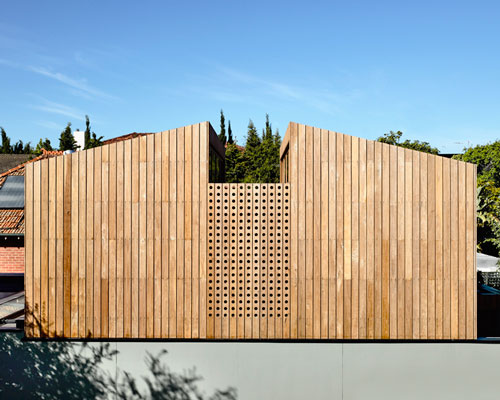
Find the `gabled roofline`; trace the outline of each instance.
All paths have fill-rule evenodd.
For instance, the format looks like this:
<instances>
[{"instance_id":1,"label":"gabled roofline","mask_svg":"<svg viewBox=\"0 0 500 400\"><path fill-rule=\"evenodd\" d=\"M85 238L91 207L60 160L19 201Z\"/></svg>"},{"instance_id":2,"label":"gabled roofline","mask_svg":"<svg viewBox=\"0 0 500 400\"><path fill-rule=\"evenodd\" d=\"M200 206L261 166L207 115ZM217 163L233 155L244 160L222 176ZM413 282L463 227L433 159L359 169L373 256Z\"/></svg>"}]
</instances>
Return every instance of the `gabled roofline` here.
<instances>
[{"instance_id":1,"label":"gabled roofline","mask_svg":"<svg viewBox=\"0 0 500 400\"><path fill-rule=\"evenodd\" d=\"M44 149L42 149L42 154L15 167L11 169L0 174L0 178L2 178L11 174L21 169L26 165L30 163L38 161L50 157L62 155L65 152L57 150L53 151L48 151Z\"/></svg>"}]
</instances>

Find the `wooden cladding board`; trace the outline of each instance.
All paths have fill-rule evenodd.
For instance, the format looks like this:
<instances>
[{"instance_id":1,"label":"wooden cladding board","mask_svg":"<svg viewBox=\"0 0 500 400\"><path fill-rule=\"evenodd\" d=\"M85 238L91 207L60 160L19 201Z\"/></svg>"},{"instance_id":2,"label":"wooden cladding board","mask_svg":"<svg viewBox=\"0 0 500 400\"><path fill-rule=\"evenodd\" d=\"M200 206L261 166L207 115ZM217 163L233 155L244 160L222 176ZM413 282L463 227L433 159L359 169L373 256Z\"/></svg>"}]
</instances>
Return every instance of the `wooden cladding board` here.
<instances>
[{"instance_id":1,"label":"wooden cladding board","mask_svg":"<svg viewBox=\"0 0 500 400\"><path fill-rule=\"evenodd\" d=\"M272 339L290 338L290 306L289 302L290 286L289 244L290 226L290 193L288 184L210 184L208 194L208 291L207 338Z\"/></svg>"},{"instance_id":2,"label":"wooden cladding board","mask_svg":"<svg viewBox=\"0 0 500 400\"><path fill-rule=\"evenodd\" d=\"M209 124L204 123L153 134L26 165L26 321L25 332L27 337L118 338L206 338L207 207Z\"/></svg>"},{"instance_id":3,"label":"wooden cladding board","mask_svg":"<svg viewBox=\"0 0 500 400\"><path fill-rule=\"evenodd\" d=\"M290 314L291 338L334 339L476 339L476 165L298 124L290 123L281 148L281 160L288 159L291 208L291 241L290 254L291 276L291 309Z\"/></svg>"}]
</instances>

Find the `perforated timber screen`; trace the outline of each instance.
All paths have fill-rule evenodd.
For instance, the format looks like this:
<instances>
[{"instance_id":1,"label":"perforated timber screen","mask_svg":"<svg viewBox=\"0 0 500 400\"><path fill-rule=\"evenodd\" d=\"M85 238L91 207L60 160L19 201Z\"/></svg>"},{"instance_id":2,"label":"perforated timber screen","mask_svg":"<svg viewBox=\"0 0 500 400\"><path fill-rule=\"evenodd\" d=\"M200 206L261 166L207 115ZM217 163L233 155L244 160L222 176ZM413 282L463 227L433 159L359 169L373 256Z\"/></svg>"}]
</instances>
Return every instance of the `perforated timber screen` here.
<instances>
[{"instance_id":1,"label":"perforated timber screen","mask_svg":"<svg viewBox=\"0 0 500 400\"><path fill-rule=\"evenodd\" d=\"M207 285L208 293L207 338L281 338L288 337L289 327L289 296L290 292L289 237L289 184L209 184L208 221L208 278Z\"/></svg>"}]
</instances>

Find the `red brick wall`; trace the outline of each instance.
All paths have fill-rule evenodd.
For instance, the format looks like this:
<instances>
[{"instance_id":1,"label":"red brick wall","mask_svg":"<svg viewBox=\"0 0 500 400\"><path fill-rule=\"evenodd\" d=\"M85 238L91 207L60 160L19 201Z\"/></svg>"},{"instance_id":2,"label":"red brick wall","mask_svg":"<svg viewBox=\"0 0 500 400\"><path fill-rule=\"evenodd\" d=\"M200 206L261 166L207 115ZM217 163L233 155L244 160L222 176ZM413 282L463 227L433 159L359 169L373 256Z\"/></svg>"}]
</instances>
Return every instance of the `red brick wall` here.
<instances>
[{"instance_id":1,"label":"red brick wall","mask_svg":"<svg viewBox=\"0 0 500 400\"><path fill-rule=\"evenodd\" d=\"M24 247L0 247L0 273L24 273Z\"/></svg>"}]
</instances>

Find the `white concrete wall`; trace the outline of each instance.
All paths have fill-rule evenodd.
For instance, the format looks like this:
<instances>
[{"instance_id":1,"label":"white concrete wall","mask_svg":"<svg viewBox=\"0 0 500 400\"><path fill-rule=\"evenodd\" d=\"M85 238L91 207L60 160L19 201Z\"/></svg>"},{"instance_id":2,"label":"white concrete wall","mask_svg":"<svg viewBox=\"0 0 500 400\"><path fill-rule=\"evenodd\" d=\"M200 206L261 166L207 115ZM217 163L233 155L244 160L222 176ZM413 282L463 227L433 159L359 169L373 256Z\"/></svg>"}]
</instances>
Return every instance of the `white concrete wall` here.
<instances>
[{"instance_id":1,"label":"white concrete wall","mask_svg":"<svg viewBox=\"0 0 500 400\"><path fill-rule=\"evenodd\" d=\"M86 132L77 130L73 132L74 137L77 143L80 147L78 150L83 150L85 146L85 133Z\"/></svg>"},{"instance_id":2,"label":"white concrete wall","mask_svg":"<svg viewBox=\"0 0 500 400\"><path fill-rule=\"evenodd\" d=\"M499 344L429 343L402 344L396 343L379 344L371 343L350 344L346 343L289 343L115 343L119 353L116 365L137 375L142 375L146 372L137 360L148 351L153 353L166 348L169 353L166 358L170 367L175 371L182 371L194 366L204 379L200 386L210 392L215 388L224 388L230 385L238 389L238 399L381 399L385 400L418 399L500 399L500 341Z\"/></svg>"},{"instance_id":3,"label":"white concrete wall","mask_svg":"<svg viewBox=\"0 0 500 400\"><path fill-rule=\"evenodd\" d=\"M123 376L122 372L127 371L138 381L140 389L146 387L142 377L151 376L144 361L148 352L155 355L164 350L169 351L163 360L171 372L182 373L195 367L198 375L204 379L197 385L205 394L212 394L215 389L236 388L239 399L284 399L288 400L299 399L377 399L390 400L423 399L427 400L488 399L500 399L500 344L474 343L247 343L114 342L109 345L119 353L99 365L98 371L113 377ZM22 396L51 391L47 396L65 398L79 387L77 395L86 387L91 387L97 375L80 374L78 383L65 378L69 368L74 369L75 363L71 357L82 359L90 350L81 351L81 343L68 347L65 343L21 341L22 334L0 333L0 360L2 367L0 374L0 398L4 398L9 383L15 394L23 387ZM59 366L52 356L63 347L71 350ZM112 388L108 382L104 389L111 399ZM52 374L51 384L46 386L46 374ZM90 345L98 348L98 342ZM14 382L6 382L6 377Z\"/></svg>"}]
</instances>

